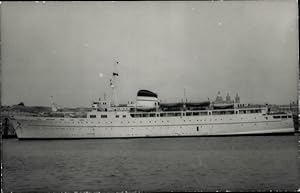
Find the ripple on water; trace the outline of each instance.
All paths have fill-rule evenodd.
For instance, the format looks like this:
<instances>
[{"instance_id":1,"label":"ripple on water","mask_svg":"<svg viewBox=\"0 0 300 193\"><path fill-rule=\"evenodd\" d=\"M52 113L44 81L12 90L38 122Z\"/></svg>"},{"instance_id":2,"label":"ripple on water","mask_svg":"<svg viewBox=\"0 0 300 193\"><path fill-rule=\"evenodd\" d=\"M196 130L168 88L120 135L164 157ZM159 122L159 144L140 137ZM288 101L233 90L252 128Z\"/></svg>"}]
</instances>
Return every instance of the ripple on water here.
<instances>
[{"instance_id":1,"label":"ripple on water","mask_svg":"<svg viewBox=\"0 0 300 193\"><path fill-rule=\"evenodd\" d=\"M120 191L125 190L160 191L235 190L279 190L296 190L300 187L299 164L297 157L297 136L243 136L239 137L180 138L136 139L81 140L27 141L20 141L6 138L3 142L3 162L4 190L11 191L94 191Z\"/></svg>"}]
</instances>

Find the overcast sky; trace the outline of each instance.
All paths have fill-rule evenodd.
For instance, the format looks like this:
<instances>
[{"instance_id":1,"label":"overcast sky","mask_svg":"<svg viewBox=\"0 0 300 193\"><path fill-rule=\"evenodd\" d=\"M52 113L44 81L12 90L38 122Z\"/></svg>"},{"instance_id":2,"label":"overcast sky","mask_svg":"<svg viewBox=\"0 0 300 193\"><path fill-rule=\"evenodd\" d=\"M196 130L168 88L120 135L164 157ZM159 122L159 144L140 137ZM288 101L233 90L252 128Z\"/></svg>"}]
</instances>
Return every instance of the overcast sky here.
<instances>
[{"instance_id":1,"label":"overcast sky","mask_svg":"<svg viewBox=\"0 0 300 193\"><path fill-rule=\"evenodd\" d=\"M110 96L109 82L113 69L114 60L119 60L118 69L120 79L118 97L121 103L134 100L138 89L148 89L156 92L163 101L180 101L184 95L184 87L189 101L203 101L209 97L215 99L218 90L225 97L228 91L232 97L238 92L243 103L273 103L286 104L297 99L298 55L297 1L289 1L274 1L186 2L41 2L2 2L1 7L2 71L2 104L9 105L23 102L27 105L50 105L50 96L53 96L56 103L68 107L90 106L91 101L105 95Z\"/></svg>"}]
</instances>

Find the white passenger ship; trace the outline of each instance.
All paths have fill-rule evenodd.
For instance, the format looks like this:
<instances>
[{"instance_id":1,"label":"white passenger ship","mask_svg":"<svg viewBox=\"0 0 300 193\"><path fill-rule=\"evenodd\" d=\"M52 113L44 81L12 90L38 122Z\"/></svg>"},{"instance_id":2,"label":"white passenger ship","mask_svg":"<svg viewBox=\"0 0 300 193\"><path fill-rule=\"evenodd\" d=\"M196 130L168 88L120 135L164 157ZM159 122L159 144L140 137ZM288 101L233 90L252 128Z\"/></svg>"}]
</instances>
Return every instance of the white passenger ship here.
<instances>
[{"instance_id":1,"label":"white passenger ship","mask_svg":"<svg viewBox=\"0 0 300 193\"><path fill-rule=\"evenodd\" d=\"M222 99L218 96L216 102L212 103L208 101L196 103L189 103L185 102L160 104L156 93L146 90L138 90L136 101L126 105L116 105L116 98L114 97L114 105L109 101L104 101L100 100L93 103L93 110L79 117L66 116L58 117L59 113L52 113L48 115L38 116L17 116L12 119L18 139L66 139L107 138L126 138L149 137L173 137L196 136L214 136L237 135L276 134L292 133L295 132L291 113L270 113L267 106L253 108L240 104L238 99L234 102L229 101L227 95L226 99L227 103L221 103ZM114 93L116 88L115 85L118 73L113 73L113 78L111 81L111 87Z\"/></svg>"}]
</instances>

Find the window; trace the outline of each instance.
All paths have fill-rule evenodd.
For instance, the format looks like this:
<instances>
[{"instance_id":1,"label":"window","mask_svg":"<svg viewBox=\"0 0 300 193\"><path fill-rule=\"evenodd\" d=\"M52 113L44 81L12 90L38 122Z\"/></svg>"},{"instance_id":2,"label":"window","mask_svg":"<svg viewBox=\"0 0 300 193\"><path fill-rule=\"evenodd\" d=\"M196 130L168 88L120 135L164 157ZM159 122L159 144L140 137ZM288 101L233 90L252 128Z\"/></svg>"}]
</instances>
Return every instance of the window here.
<instances>
[{"instance_id":1,"label":"window","mask_svg":"<svg viewBox=\"0 0 300 193\"><path fill-rule=\"evenodd\" d=\"M123 115L123 118L126 118L126 115Z\"/></svg>"},{"instance_id":2,"label":"window","mask_svg":"<svg viewBox=\"0 0 300 193\"><path fill-rule=\"evenodd\" d=\"M281 116L281 118L286 119L288 117L286 116Z\"/></svg>"},{"instance_id":3,"label":"window","mask_svg":"<svg viewBox=\"0 0 300 193\"><path fill-rule=\"evenodd\" d=\"M202 115L207 115L207 112L200 112L200 115L204 116Z\"/></svg>"},{"instance_id":4,"label":"window","mask_svg":"<svg viewBox=\"0 0 300 193\"><path fill-rule=\"evenodd\" d=\"M107 115L101 115L101 118L107 118Z\"/></svg>"},{"instance_id":5,"label":"window","mask_svg":"<svg viewBox=\"0 0 300 193\"><path fill-rule=\"evenodd\" d=\"M212 114L215 115L220 115L222 113L219 111L213 111Z\"/></svg>"},{"instance_id":6,"label":"window","mask_svg":"<svg viewBox=\"0 0 300 193\"><path fill-rule=\"evenodd\" d=\"M199 127L197 125L197 131L199 131Z\"/></svg>"},{"instance_id":7,"label":"window","mask_svg":"<svg viewBox=\"0 0 300 193\"><path fill-rule=\"evenodd\" d=\"M160 117L165 117L167 115L164 113L160 113Z\"/></svg>"},{"instance_id":8,"label":"window","mask_svg":"<svg viewBox=\"0 0 300 193\"><path fill-rule=\"evenodd\" d=\"M116 118L119 118L119 115L116 115Z\"/></svg>"},{"instance_id":9,"label":"window","mask_svg":"<svg viewBox=\"0 0 300 193\"><path fill-rule=\"evenodd\" d=\"M234 111L226 111L225 114L234 114Z\"/></svg>"},{"instance_id":10,"label":"window","mask_svg":"<svg viewBox=\"0 0 300 193\"><path fill-rule=\"evenodd\" d=\"M280 116L273 116L274 119L280 119Z\"/></svg>"},{"instance_id":11,"label":"window","mask_svg":"<svg viewBox=\"0 0 300 193\"><path fill-rule=\"evenodd\" d=\"M96 118L96 115L90 115L90 118Z\"/></svg>"},{"instance_id":12,"label":"window","mask_svg":"<svg viewBox=\"0 0 300 193\"><path fill-rule=\"evenodd\" d=\"M291 114L290 116L289 114L288 118L292 118Z\"/></svg>"},{"instance_id":13,"label":"window","mask_svg":"<svg viewBox=\"0 0 300 193\"><path fill-rule=\"evenodd\" d=\"M193 114L191 112L187 112L186 115L187 116L191 116Z\"/></svg>"}]
</instances>

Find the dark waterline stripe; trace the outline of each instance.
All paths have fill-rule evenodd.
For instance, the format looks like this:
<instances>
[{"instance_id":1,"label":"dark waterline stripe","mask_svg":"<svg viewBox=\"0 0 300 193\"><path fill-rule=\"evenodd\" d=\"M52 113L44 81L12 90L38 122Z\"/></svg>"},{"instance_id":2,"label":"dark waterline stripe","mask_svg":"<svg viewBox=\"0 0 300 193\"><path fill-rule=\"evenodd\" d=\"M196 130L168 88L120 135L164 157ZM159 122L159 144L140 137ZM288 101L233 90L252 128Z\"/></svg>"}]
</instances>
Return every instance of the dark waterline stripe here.
<instances>
[{"instance_id":1,"label":"dark waterline stripe","mask_svg":"<svg viewBox=\"0 0 300 193\"><path fill-rule=\"evenodd\" d=\"M18 140L80 140L91 139L89 140L96 139L133 139L152 138L191 138L206 137L204 138L211 137L219 137L217 138L224 137L236 137L249 136L247 137L256 136L280 136L291 135L295 135L295 132L279 132L277 133L270 133L244 134L230 134L210 135L192 135L172 136L145 136L135 137L137 136L129 137L93 137L86 137L63 138L18 138Z\"/></svg>"}]
</instances>

